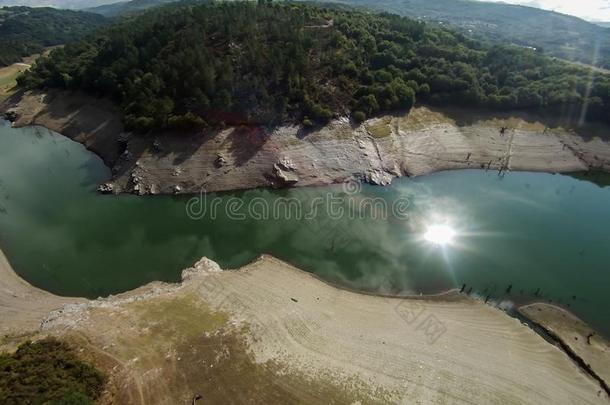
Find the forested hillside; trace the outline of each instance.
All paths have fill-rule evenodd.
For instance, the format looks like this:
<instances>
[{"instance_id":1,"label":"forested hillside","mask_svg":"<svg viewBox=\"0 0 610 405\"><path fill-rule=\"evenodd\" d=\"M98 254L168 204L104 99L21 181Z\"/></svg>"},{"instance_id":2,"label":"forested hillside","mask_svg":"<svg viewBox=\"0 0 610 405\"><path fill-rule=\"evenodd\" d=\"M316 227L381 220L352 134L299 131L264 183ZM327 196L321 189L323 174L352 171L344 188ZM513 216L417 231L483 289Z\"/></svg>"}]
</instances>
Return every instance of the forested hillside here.
<instances>
[{"instance_id":1,"label":"forested hillside","mask_svg":"<svg viewBox=\"0 0 610 405\"><path fill-rule=\"evenodd\" d=\"M529 47L541 48L551 55L560 58L605 68L610 68L610 24L604 23L591 23L575 17L537 8L516 5L466 0L336 0L344 4L421 19L436 24L443 24L459 30L468 37L493 44L508 43ZM137 12L176 0L133 0L98 7L86 10L108 16L117 16Z\"/></svg>"},{"instance_id":2,"label":"forested hillside","mask_svg":"<svg viewBox=\"0 0 610 405\"><path fill-rule=\"evenodd\" d=\"M39 52L45 47L61 44L79 39L105 23L105 18L96 14L48 8L6 7L0 9L0 67L21 61L22 57Z\"/></svg>"},{"instance_id":3,"label":"forested hillside","mask_svg":"<svg viewBox=\"0 0 610 405\"><path fill-rule=\"evenodd\" d=\"M309 125L326 122L336 115L351 114L357 121L384 111L411 108L416 98L429 103L503 109L519 108L557 113L578 112L586 105L586 118L610 120L610 77L591 74L589 70L555 61L539 52L514 46L486 47L452 31L390 14L376 15L337 8L324 8L299 3L229 2L204 5L180 4L165 6L124 21L86 41L56 50L18 81L25 87L45 86L85 90L91 93L114 98L123 108L126 125L141 132L169 128L197 128L238 123L276 124L290 119Z\"/></svg>"},{"instance_id":4,"label":"forested hillside","mask_svg":"<svg viewBox=\"0 0 610 405\"><path fill-rule=\"evenodd\" d=\"M513 43L518 45L542 48L552 55L560 58L603 67L610 68L610 30L575 17L530 7L515 5L466 0L335 0L343 3L406 16L420 18L430 22L448 24L470 37L479 40L498 43Z\"/></svg>"}]
</instances>

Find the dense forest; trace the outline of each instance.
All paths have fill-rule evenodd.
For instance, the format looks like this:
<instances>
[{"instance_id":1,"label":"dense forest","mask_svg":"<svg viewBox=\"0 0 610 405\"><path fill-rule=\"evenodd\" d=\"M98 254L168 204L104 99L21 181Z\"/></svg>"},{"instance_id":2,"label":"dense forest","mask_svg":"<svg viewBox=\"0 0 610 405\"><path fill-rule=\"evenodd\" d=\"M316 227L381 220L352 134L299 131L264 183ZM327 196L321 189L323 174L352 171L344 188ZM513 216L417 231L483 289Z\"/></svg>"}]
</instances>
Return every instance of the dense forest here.
<instances>
[{"instance_id":1,"label":"dense forest","mask_svg":"<svg viewBox=\"0 0 610 405\"><path fill-rule=\"evenodd\" d=\"M6 405L39 404L70 404L93 405L102 392L106 379L104 375L92 366L80 360L73 349L66 344L53 338L47 338L34 342L25 342L13 353L0 353L0 403Z\"/></svg>"},{"instance_id":2,"label":"dense forest","mask_svg":"<svg viewBox=\"0 0 610 405\"><path fill-rule=\"evenodd\" d=\"M610 29L588 22L576 17L525 6L468 0L334 0L342 3L415 18L420 18L433 23L449 25L470 38L492 43L512 43L523 46L541 48L551 55L560 58L606 68L610 68Z\"/></svg>"},{"instance_id":3,"label":"dense forest","mask_svg":"<svg viewBox=\"0 0 610 405\"><path fill-rule=\"evenodd\" d=\"M431 104L546 111L559 114L584 110L587 119L610 120L610 77L596 74L589 70L553 60L539 51L515 46L486 46L450 30L390 14L377 15L335 7L320 7L299 3L275 3L260 1L168 5L122 21L86 40L54 51L18 80L20 85L28 87L45 86L84 90L97 95L114 98L123 108L125 122L129 128L144 132L168 128L189 129L239 123L275 124L294 119L306 125L323 124L334 116L350 114L357 122L384 111L410 108L417 98Z\"/></svg>"},{"instance_id":4,"label":"dense forest","mask_svg":"<svg viewBox=\"0 0 610 405\"><path fill-rule=\"evenodd\" d=\"M79 39L105 23L105 18L96 14L48 8L6 7L0 9L0 66L10 65L21 60L25 56L41 52L44 47L56 45Z\"/></svg>"}]
</instances>

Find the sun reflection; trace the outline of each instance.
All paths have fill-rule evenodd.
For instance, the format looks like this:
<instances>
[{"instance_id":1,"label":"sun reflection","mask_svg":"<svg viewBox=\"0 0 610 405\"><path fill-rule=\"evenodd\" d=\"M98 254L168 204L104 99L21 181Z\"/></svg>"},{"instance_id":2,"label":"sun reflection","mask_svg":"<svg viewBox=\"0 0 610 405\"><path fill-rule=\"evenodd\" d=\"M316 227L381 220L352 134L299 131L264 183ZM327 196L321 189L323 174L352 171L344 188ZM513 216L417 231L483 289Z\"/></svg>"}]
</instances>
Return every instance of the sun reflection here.
<instances>
[{"instance_id":1,"label":"sun reflection","mask_svg":"<svg viewBox=\"0 0 610 405\"><path fill-rule=\"evenodd\" d=\"M436 245L441 246L445 246L450 244L453 242L456 235L456 231L448 225L440 224L436 224L428 227L424 235L424 239L429 242Z\"/></svg>"}]
</instances>

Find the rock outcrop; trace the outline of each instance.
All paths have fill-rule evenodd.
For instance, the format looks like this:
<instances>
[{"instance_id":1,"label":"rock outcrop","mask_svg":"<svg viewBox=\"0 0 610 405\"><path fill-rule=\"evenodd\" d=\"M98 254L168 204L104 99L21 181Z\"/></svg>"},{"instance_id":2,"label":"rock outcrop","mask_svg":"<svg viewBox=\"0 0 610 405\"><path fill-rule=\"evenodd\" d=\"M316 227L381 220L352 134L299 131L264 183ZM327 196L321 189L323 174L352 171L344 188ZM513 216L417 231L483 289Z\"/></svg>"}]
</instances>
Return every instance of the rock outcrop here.
<instances>
[{"instance_id":1,"label":"rock outcrop","mask_svg":"<svg viewBox=\"0 0 610 405\"><path fill-rule=\"evenodd\" d=\"M604 126L577 127L567 131L568 123L552 127L541 119L521 112L495 114L461 110L435 110L425 107L416 107L407 114L375 118L356 126L343 116L323 127L307 131L296 125L287 125L270 130L262 127L239 127L190 134L158 134L155 138L126 134L116 105L77 93L64 93L56 91L50 94L29 92L0 106L0 110L16 112L15 126L38 124L59 132L82 143L101 157L112 168L114 191L149 194L154 183L154 191L162 194L210 192L274 186L278 187L320 185L343 182L347 179L358 179L381 185L389 184L393 177L421 175L443 170L478 168L507 171L516 170L559 172L585 171L590 169L610 171L610 155L609 128ZM147 169L137 171L137 179L131 178L138 165Z\"/></svg>"}]
</instances>

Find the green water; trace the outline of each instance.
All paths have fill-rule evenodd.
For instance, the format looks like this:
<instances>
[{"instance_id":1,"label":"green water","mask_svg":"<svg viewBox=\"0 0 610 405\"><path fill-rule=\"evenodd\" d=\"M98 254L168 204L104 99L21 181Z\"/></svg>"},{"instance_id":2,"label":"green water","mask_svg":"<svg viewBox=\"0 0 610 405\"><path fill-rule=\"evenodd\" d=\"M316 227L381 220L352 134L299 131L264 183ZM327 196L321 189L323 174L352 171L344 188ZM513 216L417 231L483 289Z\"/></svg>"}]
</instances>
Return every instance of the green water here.
<instances>
[{"instance_id":1,"label":"green water","mask_svg":"<svg viewBox=\"0 0 610 405\"><path fill-rule=\"evenodd\" d=\"M39 128L12 129L4 122L0 127L0 246L18 273L32 284L58 294L96 297L131 289L153 280L177 281L181 270L205 255L230 268L240 266L267 252L317 274L325 279L359 289L399 294L436 292L466 284L477 295L503 305L539 300L561 303L606 334L610 335L610 189L575 177L532 173L509 173L504 177L482 171L446 172L414 179L397 179L391 187L364 186L356 193L349 187L305 188L278 191L260 190L206 195L205 201L169 196L147 197L97 195L94 187L111 175L100 159L66 138ZM451 244L441 246L425 240L424 235L433 224L446 224L457 232ZM301 217L294 208L289 218L279 207L287 201L300 203ZM256 208L270 207L268 215ZM375 210L365 203L374 201ZM189 201L191 218L186 214ZM229 205L235 213L231 219Z\"/></svg>"}]
</instances>

